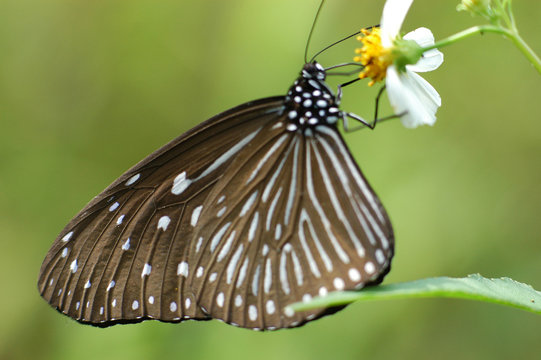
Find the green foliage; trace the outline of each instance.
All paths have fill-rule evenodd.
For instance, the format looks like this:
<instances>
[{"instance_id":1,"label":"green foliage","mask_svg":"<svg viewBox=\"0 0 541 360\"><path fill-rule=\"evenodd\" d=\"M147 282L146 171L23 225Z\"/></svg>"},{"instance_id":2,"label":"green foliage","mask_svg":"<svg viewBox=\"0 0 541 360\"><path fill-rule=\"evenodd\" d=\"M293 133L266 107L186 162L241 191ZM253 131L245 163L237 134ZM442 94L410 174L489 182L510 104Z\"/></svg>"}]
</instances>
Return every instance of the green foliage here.
<instances>
[{"instance_id":1,"label":"green foliage","mask_svg":"<svg viewBox=\"0 0 541 360\"><path fill-rule=\"evenodd\" d=\"M524 284L508 278L491 279L485 278L478 274L472 274L465 278L438 277L418 280L407 282L370 287L359 291L334 292L325 297L317 297L307 303L298 303L292 306L297 311L330 306L345 305L356 301L430 297L441 297L469 299L502 304L541 314L541 292L534 290L530 285Z\"/></svg>"},{"instance_id":2,"label":"green foliage","mask_svg":"<svg viewBox=\"0 0 541 360\"><path fill-rule=\"evenodd\" d=\"M155 149L200 122L239 103L285 92L301 68L305 43L318 0L161 0L103 0L0 0L0 270L2 320L0 324L0 359L274 359L487 359L538 359L540 319L528 313L480 303L440 299L365 302L295 330L259 334L216 322L188 322L175 325L152 322L101 329L81 325L52 310L40 297L36 288L38 269L53 240L73 215L120 174ZM460 42L444 50L445 63L425 78L440 91L443 103L435 126L409 131L397 121L380 124L374 132L365 130L344 135L361 169L389 212L395 230L397 249L386 284L426 277L480 272L493 277L510 276L540 288L541 244L539 230L541 165L540 77L511 43L492 34ZM310 54L364 26L379 23L383 1L327 0L314 34ZM439 39L478 23L478 19L454 11L457 0L415 0L404 24L404 32L426 25ZM521 0L513 3L522 36L540 53L540 0ZM343 108L371 119L377 90L359 82L344 89ZM355 39L324 53L319 59L325 66L352 60ZM383 100L380 115L389 115L391 110ZM332 86L344 81L345 77L329 77Z\"/></svg>"}]
</instances>

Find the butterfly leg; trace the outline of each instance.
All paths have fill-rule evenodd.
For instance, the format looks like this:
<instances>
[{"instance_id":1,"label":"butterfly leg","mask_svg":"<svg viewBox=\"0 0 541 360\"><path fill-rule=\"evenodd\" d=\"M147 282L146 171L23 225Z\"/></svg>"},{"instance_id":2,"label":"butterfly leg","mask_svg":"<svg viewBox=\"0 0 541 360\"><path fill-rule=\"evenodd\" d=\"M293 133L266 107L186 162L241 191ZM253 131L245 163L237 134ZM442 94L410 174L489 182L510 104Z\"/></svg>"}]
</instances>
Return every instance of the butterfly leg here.
<instances>
[{"instance_id":1,"label":"butterfly leg","mask_svg":"<svg viewBox=\"0 0 541 360\"><path fill-rule=\"evenodd\" d=\"M373 127L370 128L373 129L377 123L387 120L398 118L399 118L407 114L407 111L397 114L393 114L382 118L378 118L379 104L381 96L385 90L386 89L386 85L385 85L381 87L381 88L378 92L375 103L375 114L374 116Z\"/></svg>"},{"instance_id":2,"label":"butterfly leg","mask_svg":"<svg viewBox=\"0 0 541 360\"><path fill-rule=\"evenodd\" d=\"M371 123L365 120L361 117L353 113L346 112L342 112L342 116L344 128L345 132L352 132L357 130L361 128L367 127L374 130L377 123L390 119L399 118L408 112L404 112L399 114L395 114L381 118L378 118L379 107L379 103L381 96L386 88L385 84L379 91L376 97L375 108L375 112L374 119ZM361 125L353 128L349 128L348 118L353 119L361 123ZM342 86L348 85L358 79L354 80L344 84Z\"/></svg>"},{"instance_id":3,"label":"butterfly leg","mask_svg":"<svg viewBox=\"0 0 541 360\"><path fill-rule=\"evenodd\" d=\"M339 104L340 104L343 92L342 93L342 88L358 81L362 79L359 78L357 78L355 79L342 84L338 85L337 90L336 103Z\"/></svg>"}]
</instances>

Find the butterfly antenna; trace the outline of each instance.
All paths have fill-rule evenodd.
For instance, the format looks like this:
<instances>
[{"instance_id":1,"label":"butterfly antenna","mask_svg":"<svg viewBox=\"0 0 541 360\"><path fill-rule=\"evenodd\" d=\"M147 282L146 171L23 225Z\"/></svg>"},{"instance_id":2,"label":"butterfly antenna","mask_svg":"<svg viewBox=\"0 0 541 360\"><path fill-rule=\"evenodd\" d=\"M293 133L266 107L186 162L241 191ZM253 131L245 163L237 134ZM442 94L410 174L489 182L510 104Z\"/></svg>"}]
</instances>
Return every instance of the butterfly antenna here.
<instances>
[{"instance_id":1,"label":"butterfly antenna","mask_svg":"<svg viewBox=\"0 0 541 360\"><path fill-rule=\"evenodd\" d=\"M310 62L314 61L316 57L325 51L332 47L361 33L361 31L358 31L339 40L327 46L318 52L311 58ZM379 27L379 24L366 28L374 28Z\"/></svg>"},{"instance_id":2,"label":"butterfly antenna","mask_svg":"<svg viewBox=\"0 0 541 360\"><path fill-rule=\"evenodd\" d=\"M318 52L311 58L310 62L314 61L316 57L328 49L360 33L360 31L357 32L341 39L327 46Z\"/></svg>"},{"instance_id":3,"label":"butterfly antenna","mask_svg":"<svg viewBox=\"0 0 541 360\"><path fill-rule=\"evenodd\" d=\"M308 50L310 43L314 30L316 24L323 6L325 1L326 0L322 0L320 4L311 27L305 48L304 57L305 64L307 61L307 56Z\"/></svg>"}]
</instances>

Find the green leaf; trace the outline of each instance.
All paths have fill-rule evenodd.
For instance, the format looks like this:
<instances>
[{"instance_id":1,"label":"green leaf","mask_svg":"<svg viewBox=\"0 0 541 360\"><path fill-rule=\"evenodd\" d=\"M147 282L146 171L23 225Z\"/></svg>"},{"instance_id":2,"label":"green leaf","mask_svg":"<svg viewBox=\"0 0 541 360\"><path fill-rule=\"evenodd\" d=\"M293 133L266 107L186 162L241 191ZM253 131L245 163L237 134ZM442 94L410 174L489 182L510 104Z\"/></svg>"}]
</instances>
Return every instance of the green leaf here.
<instances>
[{"instance_id":1,"label":"green leaf","mask_svg":"<svg viewBox=\"0 0 541 360\"><path fill-rule=\"evenodd\" d=\"M439 277L417 280L408 282L368 287L359 291L333 292L324 297L316 297L307 303L296 303L291 306L293 310L298 311L332 306L343 305L362 300L389 299L416 298L441 297L469 299L496 303L518 308L536 313L541 314L541 292L535 290L529 285L518 282L509 278L491 279L485 278L478 274L473 274L463 278Z\"/></svg>"}]
</instances>

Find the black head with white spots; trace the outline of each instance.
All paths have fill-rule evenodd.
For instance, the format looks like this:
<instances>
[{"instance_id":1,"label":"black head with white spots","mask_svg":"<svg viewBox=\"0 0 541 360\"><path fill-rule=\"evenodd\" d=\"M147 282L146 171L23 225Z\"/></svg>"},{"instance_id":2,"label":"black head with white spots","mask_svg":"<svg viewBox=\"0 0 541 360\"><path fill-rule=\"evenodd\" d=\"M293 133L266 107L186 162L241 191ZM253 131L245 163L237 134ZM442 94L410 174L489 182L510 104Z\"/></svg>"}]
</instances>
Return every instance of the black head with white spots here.
<instances>
[{"instance_id":1,"label":"black head with white spots","mask_svg":"<svg viewBox=\"0 0 541 360\"><path fill-rule=\"evenodd\" d=\"M325 69L317 62L305 64L301 72L301 75L289 90L286 99L286 104L285 113L289 122L287 128L290 131L300 131L308 135L312 134L312 129L318 125L331 125L335 124L341 115L336 97L325 82L326 74Z\"/></svg>"}]
</instances>

